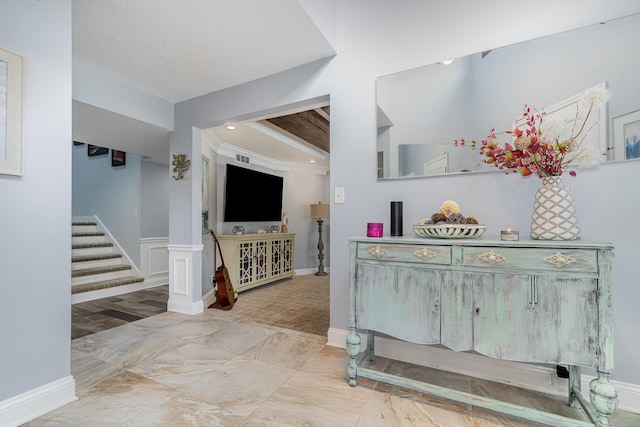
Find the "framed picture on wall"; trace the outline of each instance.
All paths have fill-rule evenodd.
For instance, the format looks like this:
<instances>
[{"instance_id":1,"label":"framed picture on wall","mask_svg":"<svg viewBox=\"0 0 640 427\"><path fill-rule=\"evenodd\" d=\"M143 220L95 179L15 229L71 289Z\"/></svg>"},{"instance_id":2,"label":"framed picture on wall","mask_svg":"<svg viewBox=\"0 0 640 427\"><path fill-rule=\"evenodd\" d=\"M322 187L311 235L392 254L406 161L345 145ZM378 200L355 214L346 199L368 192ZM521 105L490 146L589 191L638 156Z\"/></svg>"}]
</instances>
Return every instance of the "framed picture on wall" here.
<instances>
[{"instance_id":1,"label":"framed picture on wall","mask_svg":"<svg viewBox=\"0 0 640 427\"><path fill-rule=\"evenodd\" d=\"M125 166L126 162L126 152L112 149L111 152L112 154L111 159L111 163L112 167Z\"/></svg>"},{"instance_id":2,"label":"framed picture on wall","mask_svg":"<svg viewBox=\"0 0 640 427\"><path fill-rule=\"evenodd\" d=\"M614 152L614 160L622 160L640 158L640 110L614 118L613 121Z\"/></svg>"},{"instance_id":3,"label":"framed picture on wall","mask_svg":"<svg viewBox=\"0 0 640 427\"><path fill-rule=\"evenodd\" d=\"M22 175L22 119L23 97L23 66L24 60L22 56L16 54L0 48L0 173L14 175Z\"/></svg>"},{"instance_id":4,"label":"framed picture on wall","mask_svg":"<svg viewBox=\"0 0 640 427\"><path fill-rule=\"evenodd\" d=\"M88 144L88 155L89 157L102 155L107 154L108 154L109 150L108 148L96 146L97 145Z\"/></svg>"}]
</instances>

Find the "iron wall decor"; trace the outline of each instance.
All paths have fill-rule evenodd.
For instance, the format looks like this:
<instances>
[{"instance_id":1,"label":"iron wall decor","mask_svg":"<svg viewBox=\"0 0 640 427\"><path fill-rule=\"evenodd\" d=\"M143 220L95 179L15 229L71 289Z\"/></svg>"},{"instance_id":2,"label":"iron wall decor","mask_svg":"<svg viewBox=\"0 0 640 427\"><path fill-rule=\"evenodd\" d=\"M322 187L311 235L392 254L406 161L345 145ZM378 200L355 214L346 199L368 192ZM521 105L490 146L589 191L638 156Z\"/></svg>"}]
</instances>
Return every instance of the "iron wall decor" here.
<instances>
[{"instance_id":1,"label":"iron wall decor","mask_svg":"<svg viewBox=\"0 0 640 427\"><path fill-rule=\"evenodd\" d=\"M184 173L190 168L191 161L187 159L187 154L174 154L172 164L174 166L173 171L178 175L173 175L173 179L180 180L184 179Z\"/></svg>"}]
</instances>

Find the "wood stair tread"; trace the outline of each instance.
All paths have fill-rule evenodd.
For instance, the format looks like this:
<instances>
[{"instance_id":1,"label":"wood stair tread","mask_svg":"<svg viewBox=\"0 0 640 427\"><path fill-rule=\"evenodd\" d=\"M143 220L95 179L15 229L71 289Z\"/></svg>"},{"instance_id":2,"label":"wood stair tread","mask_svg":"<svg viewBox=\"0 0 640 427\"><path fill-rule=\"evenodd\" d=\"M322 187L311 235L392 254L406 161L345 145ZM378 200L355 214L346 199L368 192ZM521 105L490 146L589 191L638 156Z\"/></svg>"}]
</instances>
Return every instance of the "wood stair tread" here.
<instances>
[{"instance_id":1,"label":"wood stair tread","mask_svg":"<svg viewBox=\"0 0 640 427\"><path fill-rule=\"evenodd\" d=\"M122 258L122 255L118 253L111 253L107 254L88 255L82 256L72 256L72 262L80 262L95 261L112 259L117 258Z\"/></svg>"},{"instance_id":2,"label":"wood stair tread","mask_svg":"<svg viewBox=\"0 0 640 427\"><path fill-rule=\"evenodd\" d=\"M72 272L72 278L81 277L92 275L107 273L120 271L127 270L131 270L131 266L123 264L119 265L98 267L84 269L74 270Z\"/></svg>"},{"instance_id":3,"label":"wood stair tread","mask_svg":"<svg viewBox=\"0 0 640 427\"><path fill-rule=\"evenodd\" d=\"M105 233L103 232L78 232L76 233L72 233L72 237L101 237L105 236Z\"/></svg>"},{"instance_id":4,"label":"wood stair tread","mask_svg":"<svg viewBox=\"0 0 640 427\"><path fill-rule=\"evenodd\" d=\"M73 223L72 221L72 226L97 226L97 224L96 222L88 221L74 221Z\"/></svg>"},{"instance_id":5,"label":"wood stair tread","mask_svg":"<svg viewBox=\"0 0 640 427\"><path fill-rule=\"evenodd\" d=\"M145 278L130 276L132 277L127 277L118 279L99 281L85 284L75 285L72 286L72 294L110 288L120 286L136 283L143 282Z\"/></svg>"},{"instance_id":6,"label":"wood stair tread","mask_svg":"<svg viewBox=\"0 0 640 427\"><path fill-rule=\"evenodd\" d=\"M105 242L101 243L96 243L80 244L76 244L72 245L72 249L84 249L88 248L109 247L113 247L113 243Z\"/></svg>"}]
</instances>

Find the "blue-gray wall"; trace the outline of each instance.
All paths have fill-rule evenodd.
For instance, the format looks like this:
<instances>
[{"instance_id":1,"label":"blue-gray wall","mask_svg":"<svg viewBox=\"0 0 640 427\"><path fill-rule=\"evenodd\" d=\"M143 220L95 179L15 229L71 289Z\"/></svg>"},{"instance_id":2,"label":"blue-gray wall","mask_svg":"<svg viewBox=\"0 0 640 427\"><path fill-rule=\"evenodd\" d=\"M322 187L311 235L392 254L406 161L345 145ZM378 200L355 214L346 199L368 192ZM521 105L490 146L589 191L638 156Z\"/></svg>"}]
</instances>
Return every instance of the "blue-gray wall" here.
<instances>
[{"instance_id":1,"label":"blue-gray wall","mask_svg":"<svg viewBox=\"0 0 640 427\"><path fill-rule=\"evenodd\" d=\"M347 2L328 2L330 8L337 8L337 43L340 54L329 64L319 63L226 91L222 95L176 106L176 121L181 121L181 133L194 122L201 126L220 124L227 118L239 117L331 93L331 188L345 187L346 204L331 206L331 328L346 329L348 322L348 263L347 236L364 234L364 225L371 218L387 218L390 200L404 200L405 233L411 233L410 224L443 200L454 199L469 207L495 231L506 225L527 231L533 197L540 181L495 173L386 182L376 182L376 139L375 80L378 76L588 24L595 20L640 11L637 0L600 1L596 0L538 1L535 9L524 3L484 2L449 2L354 0ZM0 46L24 54L27 60L24 132L24 177L0 176L0 193L3 197L0 254L1 280L0 323L0 402L69 377L70 304L71 132L71 1L3 0L0 16ZM640 189L632 184L640 181L638 162L605 164L596 172L581 175L571 183L585 239L611 241L616 247L613 276L614 281L616 380L640 385L636 354L640 353L636 330L640 320L636 303L640 298L636 255L638 235L634 213L640 209ZM174 243L200 242L200 226L177 212L170 233L176 235ZM180 133L180 140L199 148L201 139ZM170 183L171 194L181 189Z\"/></svg>"},{"instance_id":2,"label":"blue-gray wall","mask_svg":"<svg viewBox=\"0 0 640 427\"><path fill-rule=\"evenodd\" d=\"M338 3L338 38L339 54L334 66L331 93L332 118L331 129L331 187L346 187L346 204L332 206L331 254L331 328L346 329L348 324L348 251L344 240L350 235L361 235L367 217L388 218L389 200L404 200L404 234L412 234L411 224L430 213L444 200L454 199L488 225L488 230L499 230L506 227L529 230L534 191L541 185L539 179L526 179L512 174L492 173L376 182L376 126L375 81L377 77L435 62L529 39L640 11L639 2L628 0L606 2L573 0L561 2L543 1L530 8L523 3L485 2L440 2L409 0L398 3L385 1L354 0ZM640 209L640 187L624 183L640 182L640 164L635 162L605 164L593 172L580 174L576 179L567 179L575 198L584 240L612 241L616 248L613 264L615 335L615 380L640 384L640 373L637 362L640 346L636 337L640 316L636 303L640 298L640 289L637 285L637 244L640 234L634 224L633 213ZM522 84L538 76L524 74Z\"/></svg>"},{"instance_id":3,"label":"blue-gray wall","mask_svg":"<svg viewBox=\"0 0 640 427\"><path fill-rule=\"evenodd\" d=\"M169 208L168 185L171 178L169 166L151 162L143 161L141 165L140 222L140 238L163 237L169 236Z\"/></svg>"},{"instance_id":4,"label":"blue-gray wall","mask_svg":"<svg viewBox=\"0 0 640 427\"><path fill-rule=\"evenodd\" d=\"M98 216L114 237L136 265L140 265L139 247L138 240L140 236L141 223L140 219L141 207L140 199L141 189L141 156L127 152L125 166L111 167L111 150L107 154L89 157L87 153L87 144L73 146L72 187L72 216Z\"/></svg>"},{"instance_id":5,"label":"blue-gray wall","mask_svg":"<svg viewBox=\"0 0 640 427\"><path fill-rule=\"evenodd\" d=\"M0 229L0 290L2 294L0 303L0 404L6 400L45 385L50 386L50 408L73 396L74 388L70 372L71 296L70 260L71 256L71 60L71 0L45 1L3 0L0 9L0 47L25 56L23 128L22 137L24 165L22 176L0 175L1 212ZM0 411L0 424L7 425L3 420L7 413Z\"/></svg>"}]
</instances>

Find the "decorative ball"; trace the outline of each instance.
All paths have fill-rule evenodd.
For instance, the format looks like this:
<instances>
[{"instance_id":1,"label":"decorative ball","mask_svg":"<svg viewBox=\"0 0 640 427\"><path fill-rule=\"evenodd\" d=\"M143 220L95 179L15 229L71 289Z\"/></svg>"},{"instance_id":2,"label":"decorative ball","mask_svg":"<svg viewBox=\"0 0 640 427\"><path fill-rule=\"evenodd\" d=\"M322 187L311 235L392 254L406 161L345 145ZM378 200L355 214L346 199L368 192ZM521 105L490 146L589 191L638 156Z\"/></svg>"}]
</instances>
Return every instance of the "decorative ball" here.
<instances>
[{"instance_id":1,"label":"decorative ball","mask_svg":"<svg viewBox=\"0 0 640 427\"><path fill-rule=\"evenodd\" d=\"M442 213L434 213L432 216L431 220L435 223L441 222L446 220L446 216Z\"/></svg>"},{"instance_id":2,"label":"decorative ball","mask_svg":"<svg viewBox=\"0 0 640 427\"><path fill-rule=\"evenodd\" d=\"M474 217L472 216L470 216L466 218L466 223L469 224L479 224L478 220Z\"/></svg>"},{"instance_id":3,"label":"decorative ball","mask_svg":"<svg viewBox=\"0 0 640 427\"><path fill-rule=\"evenodd\" d=\"M429 224L433 222L431 218L422 218L418 223L418 225L422 225Z\"/></svg>"},{"instance_id":4,"label":"decorative ball","mask_svg":"<svg viewBox=\"0 0 640 427\"><path fill-rule=\"evenodd\" d=\"M446 222L450 224L466 224L466 219L462 214L458 213L452 213L447 217L447 221Z\"/></svg>"},{"instance_id":5,"label":"decorative ball","mask_svg":"<svg viewBox=\"0 0 640 427\"><path fill-rule=\"evenodd\" d=\"M450 200L444 201L439 210L439 212L445 215L445 217L449 217L452 214L456 213L460 213L460 209L458 204L454 201Z\"/></svg>"}]
</instances>

